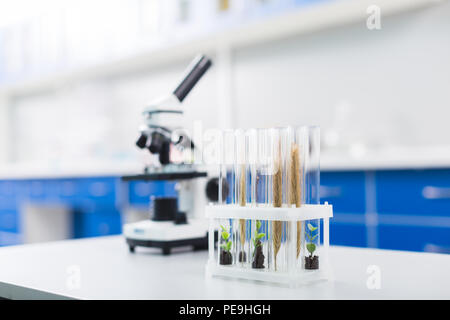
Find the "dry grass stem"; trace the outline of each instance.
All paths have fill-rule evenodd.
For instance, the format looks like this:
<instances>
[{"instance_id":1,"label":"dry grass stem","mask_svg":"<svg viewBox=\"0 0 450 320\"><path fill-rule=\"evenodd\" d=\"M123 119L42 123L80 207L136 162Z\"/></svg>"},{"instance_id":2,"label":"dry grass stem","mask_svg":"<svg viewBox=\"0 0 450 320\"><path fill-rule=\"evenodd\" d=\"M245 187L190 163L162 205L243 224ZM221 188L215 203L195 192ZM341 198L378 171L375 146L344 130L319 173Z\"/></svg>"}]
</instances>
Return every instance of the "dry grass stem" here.
<instances>
[{"instance_id":1,"label":"dry grass stem","mask_svg":"<svg viewBox=\"0 0 450 320\"><path fill-rule=\"evenodd\" d=\"M279 146L279 150L275 164L275 170L273 178L273 203L274 207L282 207L282 173L281 154L281 150ZM274 256L275 270L277 270L277 255L279 251L281 246L282 230L282 221L273 221L273 242Z\"/></svg>"},{"instance_id":2,"label":"dry grass stem","mask_svg":"<svg viewBox=\"0 0 450 320\"><path fill-rule=\"evenodd\" d=\"M290 164L289 187L290 185L289 192L289 204L294 205L297 207L301 207L301 186L300 177L301 175L299 149L298 145L294 143L291 149ZM296 243L297 245L297 258L299 257L301 248L301 232L302 222L298 220L297 225Z\"/></svg>"}]
</instances>

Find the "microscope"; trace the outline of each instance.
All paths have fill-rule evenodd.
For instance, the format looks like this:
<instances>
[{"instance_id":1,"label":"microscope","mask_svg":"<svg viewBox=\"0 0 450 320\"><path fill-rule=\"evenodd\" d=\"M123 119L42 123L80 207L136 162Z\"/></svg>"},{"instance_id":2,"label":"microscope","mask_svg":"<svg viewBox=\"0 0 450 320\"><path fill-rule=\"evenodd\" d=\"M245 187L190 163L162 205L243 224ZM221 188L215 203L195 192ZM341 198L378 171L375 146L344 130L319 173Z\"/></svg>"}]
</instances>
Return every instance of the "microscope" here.
<instances>
[{"instance_id":1,"label":"microscope","mask_svg":"<svg viewBox=\"0 0 450 320\"><path fill-rule=\"evenodd\" d=\"M182 127L183 111L181 107L182 102L213 63L208 57L200 55L189 66L183 79L172 93L154 101L147 106L143 112L144 122L140 129L140 135L136 143L137 147L149 153L151 164L145 167L144 173L122 177L122 181L176 181L177 196L150 197L151 208L150 219L124 225L123 230L130 252L134 252L136 247L153 247L162 249L164 255L170 254L173 248L189 246L196 250L207 249L208 227L204 214L204 208L208 201L217 201L218 179L212 179L207 183L207 172L201 169L201 165L193 164L194 152L198 152L194 143Z\"/></svg>"}]
</instances>

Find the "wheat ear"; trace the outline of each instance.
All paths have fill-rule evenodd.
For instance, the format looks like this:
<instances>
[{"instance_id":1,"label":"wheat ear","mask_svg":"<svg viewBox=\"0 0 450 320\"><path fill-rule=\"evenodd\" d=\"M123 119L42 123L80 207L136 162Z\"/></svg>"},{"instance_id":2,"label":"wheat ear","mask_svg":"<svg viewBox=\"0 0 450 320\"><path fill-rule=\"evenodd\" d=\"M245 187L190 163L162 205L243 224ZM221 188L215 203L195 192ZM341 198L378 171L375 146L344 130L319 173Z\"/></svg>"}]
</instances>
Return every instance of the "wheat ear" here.
<instances>
[{"instance_id":1,"label":"wheat ear","mask_svg":"<svg viewBox=\"0 0 450 320\"><path fill-rule=\"evenodd\" d=\"M289 192L289 204L294 205L297 207L301 207L301 194L300 171L300 165L299 148L297 144L293 144L291 149L290 164L289 187L290 185ZM301 232L302 222L298 220L297 225L297 235L296 233L297 241L297 258L299 257L301 246Z\"/></svg>"},{"instance_id":2,"label":"wheat ear","mask_svg":"<svg viewBox=\"0 0 450 320\"><path fill-rule=\"evenodd\" d=\"M281 149L278 155L278 158L275 163L275 170L273 178L273 203L274 207L282 207L282 176L281 153ZM275 270L277 270L277 255L280 249L281 244L282 232L282 221L273 221L273 240L274 256Z\"/></svg>"}]
</instances>

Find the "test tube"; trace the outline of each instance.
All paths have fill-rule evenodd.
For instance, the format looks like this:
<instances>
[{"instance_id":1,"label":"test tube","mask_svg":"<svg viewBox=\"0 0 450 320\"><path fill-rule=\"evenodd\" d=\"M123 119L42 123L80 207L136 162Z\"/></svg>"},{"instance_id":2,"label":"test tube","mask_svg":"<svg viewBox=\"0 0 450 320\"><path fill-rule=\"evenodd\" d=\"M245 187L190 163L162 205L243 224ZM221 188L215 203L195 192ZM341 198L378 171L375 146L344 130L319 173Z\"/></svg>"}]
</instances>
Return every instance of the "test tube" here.
<instances>
[{"instance_id":1,"label":"test tube","mask_svg":"<svg viewBox=\"0 0 450 320\"><path fill-rule=\"evenodd\" d=\"M234 130L224 130L221 137L220 154L219 190L219 204L224 205L232 205L236 203L235 182L234 168L236 151L236 144ZM219 219L217 232L219 237L218 242L218 263L221 265L231 265L235 263L236 240L236 230L233 219Z\"/></svg>"},{"instance_id":2,"label":"test tube","mask_svg":"<svg viewBox=\"0 0 450 320\"><path fill-rule=\"evenodd\" d=\"M236 150L234 171L235 181L235 192L236 202L238 206L245 207L251 202L251 176L248 153L249 153L248 133L241 129L235 131ZM237 261L242 266L248 266L250 247L250 234L251 222L247 219L239 219L236 221L237 247Z\"/></svg>"},{"instance_id":3,"label":"test tube","mask_svg":"<svg viewBox=\"0 0 450 320\"><path fill-rule=\"evenodd\" d=\"M319 192L320 182L320 128L316 126L309 127L304 127L300 128L300 135L302 135L306 150L305 151L305 163L304 168L305 172L304 177L304 203L309 204L320 204ZM304 269L309 270L319 270L320 239L320 219L306 220L303 227L304 235L304 249L303 251Z\"/></svg>"},{"instance_id":4,"label":"test tube","mask_svg":"<svg viewBox=\"0 0 450 320\"><path fill-rule=\"evenodd\" d=\"M271 203L273 207L282 207L287 205L287 157L289 132L288 128L271 128L270 130L271 158ZM283 272L287 271L287 260L288 256L287 251L288 229L287 221L275 220L269 224L269 231L271 243L271 255L270 264L271 270L278 272Z\"/></svg>"},{"instance_id":5,"label":"test tube","mask_svg":"<svg viewBox=\"0 0 450 320\"><path fill-rule=\"evenodd\" d=\"M233 227L232 223L233 223L232 219L220 219L219 222L218 237L219 235L218 251L219 255L218 262L221 265L232 265L234 261L234 254Z\"/></svg>"},{"instance_id":6,"label":"test tube","mask_svg":"<svg viewBox=\"0 0 450 320\"><path fill-rule=\"evenodd\" d=\"M268 129L255 129L252 133L250 152L252 156L251 166L253 167L252 174L254 178L252 181L252 192L254 203L257 207L266 207L270 204L269 191L270 174L269 170L270 148L269 133ZM252 220L251 256L252 260L252 268L256 269L265 270L269 269L269 258L270 254L269 235L269 220Z\"/></svg>"},{"instance_id":7,"label":"test tube","mask_svg":"<svg viewBox=\"0 0 450 320\"><path fill-rule=\"evenodd\" d=\"M234 131L232 130L224 130L222 134L220 150L220 160L219 185L219 204L233 204L236 202L235 195L235 178L234 174L235 152L236 147Z\"/></svg>"}]
</instances>

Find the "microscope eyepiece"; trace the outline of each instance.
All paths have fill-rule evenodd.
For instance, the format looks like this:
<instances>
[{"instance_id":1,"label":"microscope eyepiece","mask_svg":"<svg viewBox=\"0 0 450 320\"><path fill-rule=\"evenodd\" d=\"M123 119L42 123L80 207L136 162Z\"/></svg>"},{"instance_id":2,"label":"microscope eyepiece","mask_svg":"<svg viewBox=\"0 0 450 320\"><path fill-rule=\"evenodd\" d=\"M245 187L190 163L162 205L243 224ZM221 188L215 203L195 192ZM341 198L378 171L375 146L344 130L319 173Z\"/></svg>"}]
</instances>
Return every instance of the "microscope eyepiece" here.
<instances>
[{"instance_id":1,"label":"microscope eyepiece","mask_svg":"<svg viewBox=\"0 0 450 320\"><path fill-rule=\"evenodd\" d=\"M140 149L144 149L146 147L148 139L147 135L146 135L143 133L142 133L136 142L136 144Z\"/></svg>"},{"instance_id":2,"label":"microscope eyepiece","mask_svg":"<svg viewBox=\"0 0 450 320\"><path fill-rule=\"evenodd\" d=\"M178 86L173 93L177 98L181 103L189 93L210 67L212 64L211 60L205 55L202 55L195 58L188 68L184 78Z\"/></svg>"}]
</instances>

